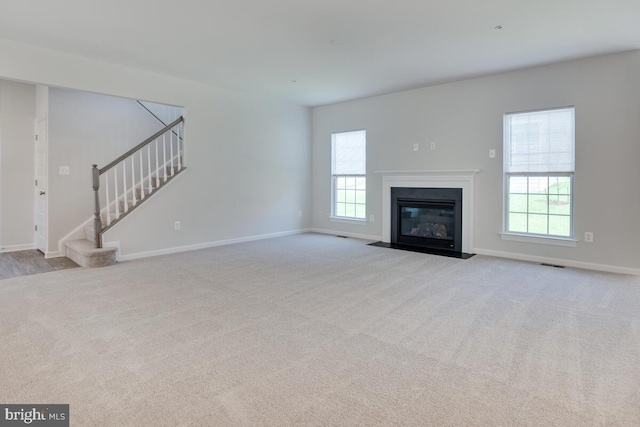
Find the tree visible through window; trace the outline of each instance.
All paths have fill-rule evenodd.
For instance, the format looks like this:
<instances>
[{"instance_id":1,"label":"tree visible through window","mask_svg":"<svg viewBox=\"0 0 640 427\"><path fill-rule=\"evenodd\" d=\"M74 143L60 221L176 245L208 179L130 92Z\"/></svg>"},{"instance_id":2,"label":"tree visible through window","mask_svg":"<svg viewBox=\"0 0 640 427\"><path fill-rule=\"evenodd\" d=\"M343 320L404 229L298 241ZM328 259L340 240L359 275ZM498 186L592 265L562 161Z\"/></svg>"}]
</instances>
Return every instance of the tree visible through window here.
<instances>
[{"instance_id":1,"label":"tree visible through window","mask_svg":"<svg viewBox=\"0 0 640 427\"><path fill-rule=\"evenodd\" d=\"M505 227L505 232L543 236L573 237L573 186L575 163L575 112L573 107L548 110L505 114L504 119Z\"/></svg>"},{"instance_id":2,"label":"tree visible through window","mask_svg":"<svg viewBox=\"0 0 640 427\"><path fill-rule=\"evenodd\" d=\"M362 130L332 134L332 160L333 216L352 219L366 219L366 132Z\"/></svg>"}]
</instances>

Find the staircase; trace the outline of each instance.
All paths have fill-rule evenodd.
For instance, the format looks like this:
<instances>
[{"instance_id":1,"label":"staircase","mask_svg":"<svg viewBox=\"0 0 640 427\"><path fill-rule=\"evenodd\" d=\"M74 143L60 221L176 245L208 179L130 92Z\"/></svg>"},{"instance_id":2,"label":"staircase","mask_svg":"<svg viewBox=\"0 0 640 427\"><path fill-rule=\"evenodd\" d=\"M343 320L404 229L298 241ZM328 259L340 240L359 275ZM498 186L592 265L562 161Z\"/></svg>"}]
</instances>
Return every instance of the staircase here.
<instances>
[{"instance_id":1,"label":"staircase","mask_svg":"<svg viewBox=\"0 0 640 427\"><path fill-rule=\"evenodd\" d=\"M83 267L100 267L115 264L117 248L103 247L103 234L116 225L186 169L183 161L184 141L182 137L184 120L182 116L100 169L97 164L92 167L92 183L95 201L94 220L84 227L85 239L66 241L64 255Z\"/></svg>"}]
</instances>

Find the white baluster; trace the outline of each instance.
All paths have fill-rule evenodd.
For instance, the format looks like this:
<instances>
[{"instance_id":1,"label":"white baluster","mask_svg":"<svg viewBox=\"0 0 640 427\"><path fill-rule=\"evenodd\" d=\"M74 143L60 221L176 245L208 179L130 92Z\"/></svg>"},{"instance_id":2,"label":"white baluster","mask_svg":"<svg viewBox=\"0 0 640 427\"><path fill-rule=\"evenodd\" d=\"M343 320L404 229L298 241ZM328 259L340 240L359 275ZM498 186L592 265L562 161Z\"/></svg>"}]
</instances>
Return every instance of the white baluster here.
<instances>
[{"instance_id":1,"label":"white baluster","mask_svg":"<svg viewBox=\"0 0 640 427\"><path fill-rule=\"evenodd\" d=\"M135 152L131 157L131 171L132 175L131 179L132 185L132 200L133 206L135 206L137 202L137 196L135 190Z\"/></svg>"},{"instance_id":2,"label":"white baluster","mask_svg":"<svg viewBox=\"0 0 640 427\"><path fill-rule=\"evenodd\" d=\"M165 132L162 137L163 141L163 182L166 182L167 178L166 166L167 162L166 157L166 133L168 132Z\"/></svg>"},{"instance_id":3,"label":"white baluster","mask_svg":"<svg viewBox=\"0 0 640 427\"><path fill-rule=\"evenodd\" d=\"M151 175L151 144L149 144L148 146L147 144L148 151L147 149L148 155L148 172L147 176L148 180L148 193L151 194L153 190L152 188Z\"/></svg>"},{"instance_id":4,"label":"white baluster","mask_svg":"<svg viewBox=\"0 0 640 427\"><path fill-rule=\"evenodd\" d=\"M144 184L143 182L144 178L143 167L143 147L139 152L140 173L140 188L141 192L140 199L141 201L144 200L145 194Z\"/></svg>"},{"instance_id":5,"label":"white baluster","mask_svg":"<svg viewBox=\"0 0 640 427\"><path fill-rule=\"evenodd\" d=\"M110 211L109 188L109 180L108 171L106 171L105 174L105 179L106 197L107 217L107 226L110 225L111 221Z\"/></svg>"},{"instance_id":6,"label":"white baluster","mask_svg":"<svg viewBox=\"0 0 640 427\"><path fill-rule=\"evenodd\" d=\"M159 175L158 177L159 165L158 146L158 138L156 138L155 143L155 166L156 182L156 186L160 185L159 184Z\"/></svg>"},{"instance_id":7,"label":"white baluster","mask_svg":"<svg viewBox=\"0 0 640 427\"><path fill-rule=\"evenodd\" d=\"M128 213L128 201L126 171L126 159L124 159L122 163L123 183L123 188L124 208L124 213Z\"/></svg>"},{"instance_id":8,"label":"white baluster","mask_svg":"<svg viewBox=\"0 0 640 427\"><path fill-rule=\"evenodd\" d=\"M181 126L183 122L182 122L178 124L177 131L177 141L178 161L178 170L179 172L182 168L182 157L183 149L180 138L181 132L180 133L181 127Z\"/></svg>"},{"instance_id":9,"label":"white baluster","mask_svg":"<svg viewBox=\"0 0 640 427\"><path fill-rule=\"evenodd\" d=\"M114 176L115 202L115 220L117 220L120 216L119 202L118 185L117 169L117 165L115 165L114 168Z\"/></svg>"},{"instance_id":10,"label":"white baluster","mask_svg":"<svg viewBox=\"0 0 640 427\"><path fill-rule=\"evenodd\" d=\"M173 176L175 172L174 169L174 158L173 160L174 155L173 142L173 130L172 128L169 134L170 138L170 164L171 162L170 171L170 175Z\"/></svg>"}]
</instances>

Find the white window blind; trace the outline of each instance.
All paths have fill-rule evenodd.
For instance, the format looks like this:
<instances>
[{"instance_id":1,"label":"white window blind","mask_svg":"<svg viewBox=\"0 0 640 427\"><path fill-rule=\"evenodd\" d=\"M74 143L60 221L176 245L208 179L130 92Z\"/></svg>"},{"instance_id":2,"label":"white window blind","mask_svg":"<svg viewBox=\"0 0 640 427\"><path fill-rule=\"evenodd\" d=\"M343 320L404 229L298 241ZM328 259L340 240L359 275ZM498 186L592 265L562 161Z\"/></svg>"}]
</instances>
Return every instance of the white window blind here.
<instances>
[{"instance_id":1,"label":"white window blind","mask_svg":"<svg viewBox=\"0 0 640 427\"><path fill-rule=\"evenodd\" d=\"M505 172L510 173L565 172L573 172L575 168L574 162L575 156L574 126L575 118L574 107L550 110L505 114Z\"/></svg>"},{"instance_id":2,"label":"white window blind","mask_svg":"<svg viewBox=\"0 0 640 427\"><path fill-rule=\"evenodd\" d=\"M573 187L575 163L575 112L573 106L554 109L504 114L504 154L505 200L504 232L510 233L549 237L573 238Z\"/></svg>"},{"instance_id":3,"label":"white window blind","mask_svg":"<svg viewBox=\"0 0 640 427\"><path fill-rule=\"evenodd\" d=\"M366 173L366 131L353 131L333 134L333 154L332 175L362 175Z\"/></svg>"},{"instance_id":4,"label":"white window blind","mask_svg":"<svg viewBox=\"0 0 640 427\"><path fill-rule=\"evenodd\" d=\"M362 220L366 219L366 130L332 133L332 170L333 192L332 196L333 202L332 215L337 218Z\"/></svg>"}]
</instances>

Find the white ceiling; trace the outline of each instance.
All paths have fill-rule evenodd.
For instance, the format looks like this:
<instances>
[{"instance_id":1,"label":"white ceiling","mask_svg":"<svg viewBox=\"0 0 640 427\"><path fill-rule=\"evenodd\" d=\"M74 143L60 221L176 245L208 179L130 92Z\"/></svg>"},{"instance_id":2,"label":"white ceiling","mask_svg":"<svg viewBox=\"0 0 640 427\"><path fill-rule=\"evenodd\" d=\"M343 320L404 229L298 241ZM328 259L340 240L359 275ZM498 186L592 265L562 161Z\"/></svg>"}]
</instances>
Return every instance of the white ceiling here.
<instances>
[{"instance_id":1,"label":"white ceiling","mask_svg":"<svg viewBox=\"0 0 640 427\"><path fill-rule=\"evenodd\" d=\"M215 85L283 98L299 104L315 106L565 60L640 48L640 0L275 0L0 0L0 37ZM503 30L493 29L502 24Z\"/></svg>"}]
</instances>

